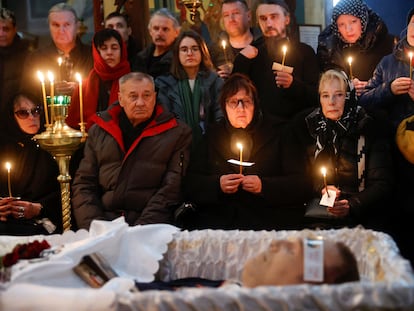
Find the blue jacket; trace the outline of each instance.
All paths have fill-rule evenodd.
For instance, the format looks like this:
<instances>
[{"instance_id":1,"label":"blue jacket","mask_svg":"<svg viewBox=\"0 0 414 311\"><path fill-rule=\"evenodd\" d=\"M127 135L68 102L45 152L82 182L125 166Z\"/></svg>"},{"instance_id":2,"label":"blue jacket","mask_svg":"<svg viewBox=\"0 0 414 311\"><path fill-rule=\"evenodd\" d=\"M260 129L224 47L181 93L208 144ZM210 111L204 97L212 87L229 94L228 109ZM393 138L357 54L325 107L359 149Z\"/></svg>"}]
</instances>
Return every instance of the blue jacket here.
<instances>
[{"instance_id":1,"label":"blue jacket","mask_svg":"<svg viewBox=\"0 0 414 311\"><path fill-rule=\"evenodd\" d=\"M405 118L414 114L414 103L408 94L398 95L394 95L391 91L391 84L396 78L409 76L409 59L403 46L407 44L406 39L402 39L396 46L393 53L384 57L377 66L374 72L373 77L369 80L365 91L360 98L359 103L367 112L376 116L381 115L386 115L393 135L399 123Z\"/></svg>"}]
</instances>

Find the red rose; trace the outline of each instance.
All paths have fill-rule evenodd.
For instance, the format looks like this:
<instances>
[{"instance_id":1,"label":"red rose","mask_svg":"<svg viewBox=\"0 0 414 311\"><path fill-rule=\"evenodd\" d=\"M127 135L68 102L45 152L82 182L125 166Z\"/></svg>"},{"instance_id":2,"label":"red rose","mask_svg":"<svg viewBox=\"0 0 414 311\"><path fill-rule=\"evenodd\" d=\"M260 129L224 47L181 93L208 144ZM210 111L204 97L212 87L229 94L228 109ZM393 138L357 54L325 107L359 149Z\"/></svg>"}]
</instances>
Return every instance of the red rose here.
<instances>
[{"instance_id":1,"label":"red rose","mask_svg":"<svg viewBox=\"0 0 414 311\"><path fill-rule=\"evenodd\" d=\"M29 259L38 258L43 250L50 248L49 244L45 239L41 242L34 240L36 241L24 244L17 244L14 248L12 252L7 254L3 257L3 267L9 267L15 264L20 259Z\"/></svg>"}]
</instances>

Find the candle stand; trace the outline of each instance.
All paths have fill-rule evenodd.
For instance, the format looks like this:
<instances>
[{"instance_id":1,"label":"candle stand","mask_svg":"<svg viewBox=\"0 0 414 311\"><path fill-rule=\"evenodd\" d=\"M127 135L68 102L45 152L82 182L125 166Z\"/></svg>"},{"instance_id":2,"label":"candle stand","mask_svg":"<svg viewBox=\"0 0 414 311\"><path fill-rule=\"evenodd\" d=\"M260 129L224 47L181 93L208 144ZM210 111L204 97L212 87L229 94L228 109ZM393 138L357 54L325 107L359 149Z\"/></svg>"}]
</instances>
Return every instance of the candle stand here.
<instances>
[{"instance_id":1,"label":"candle stand","mask_svg":"<svg viewBox=\"0 0 414 311\"><path fill-rule=\"evenodd\" d=\"M86 139L87 135L83 123L80 131L71 128L64 122L67 115L69 104L68 102L64 104L57 104L55 103L60 101L54 101L54 104L49 105L54 118L48 126L47 124L47 129L43 132L34 136L34 139L38 142L41 147L47 151L54 157L58 164L60 174L57 179L60 183L61 191L62 214L63 220L63 230L66 231L71 229L71 215L70 192L70 185L71 177L69 173L69 163L72 155Z\"/></svg>"}]
</instances>

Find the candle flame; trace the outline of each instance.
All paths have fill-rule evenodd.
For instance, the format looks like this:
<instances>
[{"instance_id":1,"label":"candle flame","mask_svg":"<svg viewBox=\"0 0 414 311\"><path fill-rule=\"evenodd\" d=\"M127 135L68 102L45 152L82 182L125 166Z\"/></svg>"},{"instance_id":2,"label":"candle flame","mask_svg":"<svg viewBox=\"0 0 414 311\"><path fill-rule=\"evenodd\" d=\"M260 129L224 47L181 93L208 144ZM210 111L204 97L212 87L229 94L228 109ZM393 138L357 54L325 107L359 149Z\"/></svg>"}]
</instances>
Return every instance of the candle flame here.
<instances>
[{"instance_id":1,"label":"candle flame","mask_svg":"<svg viewBox=\"0 0 414 311\"><path fill-rule=\"evenodd\" d=\"M287 50L287 46L285 44L282 48L283 53L286 54Z\"/></svg>"},{"instance_id":2,"label":"candle flame","mask_svg":"<svg viewBox=\"0 0 414 311\"><path fill-rule=\"evenodd\" d=\"M326 176L327 171L325 167L323 167L321 168L321 172L323 176L323 177L327 177Z\"/></svg>"},{"instance_id":3,"label":"candle flame","mask_svg":"<svg viewBox=\"0 0 414 311\"><path fill-rule=\"evenodd\" d=\"M408 54L411 62L412 59L413 57L413 52L409 52Z\"/></svg>"},{"instance_id":4,"label":"candle flame","mask_svg":"<svg viewBox=\"0 0 414 311\"><path fill-rule=\"evenodd\" d=\"M42 83L44 83L44 76L42 72L41 71L37 71L37 75L39 79L41 82Z\"/></svg>"},{"instance_id":5,"label":"candle flame","mask_svg":"<svg viewBox=\"0 0 414 311\"><path fill-rule=\"evenodd\" d=\"M60 56L58 59L58 65L61 66L62 64L62 59Z\"/></svg>"},{"instance_id":6,"label":"candle flame","mask_svg":"<svg viewBox=\"0 0 414 311\"><path fill-rule=\"evenodd\" d=\"M227 43L226 40L222 40L221 44L222 44L223 49L227 49L226 48Z\"/></svg>"},{"instance_id":7,"label":"candle flame","mask_svg":"<svg viewBox=\"0 0 414 311\"><path fill-rule=\"evenodd\" d=\"M237 143L236 145L238 149L242 151L243 149L243 145L241 143Z\"/></svg>"},{"instance_id":8,"label":"candle flame","mask_svg":"<svg viewBox=\"0 0 414 311\"><path fill-rule=\"evenodd\" d=\"M53 83L54 79L54 76L52 72L50 71L48 71L47 75L50 82Z\"/></svg>"},{"instance_id":9,"label":"candle flame","mask_svg":"<svg viewBox=\"0 0 414 311\"><path fill-rule=\"evenodd\" d=\"M80 73L77 72L75 75L76 80L80 83L82 82L82 78L80 74Z\"/></svg>"},{"instance_id":10,"label":"candle flame","mask_svg":"<svg viewBox=\"0 0 414 311\"><path fill-rule=\"evenodd\" d=\"M11 169L11 165L10 162L6 162L5 165L6 168L9 173Z\"/></svg>"},{"instance_id":11,"label":"candle flame","mask_svg":"<svg viewBox=\"0 0 414 311\"><path fill-rule=\"evenodd\" d=\"M348 61L349 65L351 65L353 60L354 59L350 56L349 58L348 56Z\"/></svg>"}]
</instances>

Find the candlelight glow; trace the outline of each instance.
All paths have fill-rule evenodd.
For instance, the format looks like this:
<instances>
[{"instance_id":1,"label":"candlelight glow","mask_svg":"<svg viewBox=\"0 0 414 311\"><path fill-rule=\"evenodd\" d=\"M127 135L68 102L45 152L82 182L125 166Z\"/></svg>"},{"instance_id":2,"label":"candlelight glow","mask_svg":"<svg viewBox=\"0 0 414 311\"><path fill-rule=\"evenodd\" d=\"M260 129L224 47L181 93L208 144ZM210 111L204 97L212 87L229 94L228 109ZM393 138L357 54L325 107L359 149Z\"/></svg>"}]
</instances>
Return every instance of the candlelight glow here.
<instances>
[{"instance_id":1,"label":"candlelight glow","mask_svg":"<svg viewBox=\"0 0 414 311\"><path fill-rule=\"evenodd\" d=\"M322 175L325 177L326 177L326 172L327 172L325 167L322 167L321 170Z\"/></svg>"},{"instance_id":2,"label":"candlelight glow","mask_svg":"<svg viewBox=\"0 0 414 311\"><path fill-rule=\"evenodd\" d=\"M11 181L10 174L11 166L10 162L6 162L5 164L8 174L8 187L9 197L12 197L11 186Z\"/></svg>"},{"instance_id":3,"label":"candlelight glow","mask_svg":"<svg viewBox=\"0 0 414 311\"><path fill-rule=\"evenodd\" d=\"M222 40L221 44L222 44L223 49L227 49L226 48L227 43L226 40Z\"/></svg>"},{"instance_id":4,"label":"candlelight glow","mask_svg":"<svg viewBox=\"0 0 414 311\"><path fill-rule=\"evenodd\" d=\"M281 64L283 68L285 61L287 49L287 47L285 44L282 48L283 55L282 60L282 64Z\"/></svg>"},{"instance_id":5,"label":"candlelight glow","mask_svg":"<svg viewBox=\"0 0 414 311\"><path fill-rule=\"evenodd\" d=\"M58 62L59 68L62 64L62 59L60 56L58 59Z\"/></svg>"},{"instance_id":6,"label":"candlelight glow","mask_svg":"<svg viewBox=\"0 0 414 311\"><path fill-rule=\"evenodd\" d=\"M237 143L236 145L237 147L240 151L240 169L239 173L242 174L243 168L243 164L242 166L243 160L243 155L242 157L243 149L243 145L241 143Z\"/></svg>"},{"instance_id":7,"label":"candlelight glow","mask_svg":"<svg viewBox=\"0 0 414 311\"><path fill-rule=\"evenodd\" d=\"M349 68L350 79L353 79L352 66L353 59L350 55L348 58Z\"/></svg>"},{"instance_id":8,"label":"candlelight glow","mask_svg":"<svg viewBox=\"0 0 414 311\"><path fill-rule=\"evenodd\" d=\"M41 83L44 83L44 76L42 72L41 71L37 71L37 75Z\"/></svg>"},{"instance_id":9,"label":"candlelight glow","mask_svg":"<svg viewBox=\"0 0 414 311\"><path fill-rule=\"evenodd\" d=\"M82 82L82 78L80 74L81 73L76 73L75 76L76 80L80 83Z\"/></svg>"},{"instance_id":10,"label":"candlelight glow","mask_svg":"<svg viewBox=\"0 0 414 311\"><path fill-rule=\"evenodd\" d=\"M52 72L50 71L47 72L48 79L52 84L54 81L54 76Z\"/></svg>"},{"instance_id":11,"label":"candlelight glow","mask_svg":"<svg viewBox=\"0 0 414 311\"><path fill-rule=\"evenodd\" d=\"M351 67L353 59L350 55L350 57L348 57L348 62Z\"/></svg>"}]
</instances>

